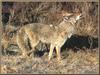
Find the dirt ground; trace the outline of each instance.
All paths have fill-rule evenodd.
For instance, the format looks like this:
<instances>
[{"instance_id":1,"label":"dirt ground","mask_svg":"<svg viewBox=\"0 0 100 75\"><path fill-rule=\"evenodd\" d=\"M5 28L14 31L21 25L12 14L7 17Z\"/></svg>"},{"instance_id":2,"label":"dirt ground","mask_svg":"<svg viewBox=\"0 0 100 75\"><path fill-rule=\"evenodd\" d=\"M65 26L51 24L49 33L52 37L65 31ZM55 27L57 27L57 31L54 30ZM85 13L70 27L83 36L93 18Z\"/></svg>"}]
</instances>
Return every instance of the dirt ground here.
<instances>
[{"instance_id":1,"label":"dirt ground","mask_svg":"<svg viewBox=\"0 0 100 75\"><path fill-rule=\"evenodd\" d=\"M5 74L8 73L14 73L21 74L25 73L40 74L98 74L99 72L99 57L98 52L99 52L98 48L94 49L87 49L86 51L82 50L80 50L76 52L75 52L72 50L71 49L67 51L67 49L61 52L62 56L62 58L61 62L58 62L56 58L56 54L54 52L53 56L54 55L51 61L49 62L47 61L48 57L48 52L45 52L43 56L40 57L36 56L35 58L31 57L27 58L24 58L18 55L2 55L1 62L1 73Z\"/></svg>"}]
</instances>

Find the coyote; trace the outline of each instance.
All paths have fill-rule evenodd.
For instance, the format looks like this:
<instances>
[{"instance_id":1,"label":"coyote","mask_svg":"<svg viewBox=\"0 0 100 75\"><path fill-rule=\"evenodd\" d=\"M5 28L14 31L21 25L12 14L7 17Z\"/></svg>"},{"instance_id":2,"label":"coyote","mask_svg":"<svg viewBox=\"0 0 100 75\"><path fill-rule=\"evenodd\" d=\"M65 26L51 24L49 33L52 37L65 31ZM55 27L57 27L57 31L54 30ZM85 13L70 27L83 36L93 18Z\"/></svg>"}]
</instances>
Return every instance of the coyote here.
<instances>
[{"instance_id":1,"label":"coyote","mask_svg":"<svg viewBox=\"0 0 100 75\"><path fill-rule=\"evenodd\" d=\"M22 51L23 49L23 55L26 55L28 50L27 49L25 45L24 44L25 35L28 39L29 38L31 44L32 50L33 51L35 51L35 47L40 41L44 43L49 43L50 45L49 57L48 59L50 60L52 56L54 48L56 48L56 51L58 60L62 59L61 58L60 51L60 49L67 39L71 37L71 35L75 34L76 32L75 24L77 20L79 20L81 16L81 13L71 14L73 13L65 15L64 14L64 18L63 20L60 24L56 26L54 25L50 25L39 23L34 23L23 26L19 31L17 35L17 41L19 48L21 48Z\"/></svg>"},{"instance_id":2,"label":"coyote","mask_svg":"<svg viewBox=\"0 0 100 75\"><path fill-rule=\"evenodd\" d=\"M21 49L22 53L22 55L26 56L29 53L33 51L33 52L35 51L35 47L40 41L44 43L50 44L50 49L48 58L49 62L51 58L53 53L54 48L56 48L56 51L58 60L61 60L61 57L60 50L62 46L68 38L72 37L70 36L76 33L76 29L75 24L80 18L81 17L81 13L65 13L62 15L64 19L63 20L60 24L56 26L54 25L50 25L39 23L34 23L28 24L24 26L23 26L17 31L16 38L16 42L20 49ZM26 41L29 41L26 39L29 39L32 49L29 51L29 50L26 44L25 45Z\"/></svg>"}]
</instances>

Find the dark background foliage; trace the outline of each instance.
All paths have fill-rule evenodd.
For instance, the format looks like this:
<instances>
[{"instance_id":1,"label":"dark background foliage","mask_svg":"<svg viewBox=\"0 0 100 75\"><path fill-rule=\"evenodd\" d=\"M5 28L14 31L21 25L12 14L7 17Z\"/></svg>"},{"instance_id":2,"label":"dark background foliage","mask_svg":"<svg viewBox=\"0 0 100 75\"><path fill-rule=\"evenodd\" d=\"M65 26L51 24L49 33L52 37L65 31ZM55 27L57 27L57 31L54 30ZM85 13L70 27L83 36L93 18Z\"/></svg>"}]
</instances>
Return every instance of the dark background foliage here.
<instances>
[{"instance_id":1,"label":"dark background foliage","mask_svg":"<svg viewBox=\"0 0 100 75\"><path fill-rule=\"evenodd\" d=\"M41 23L57 25L61 22L62 18L61 14L60 16L61 11L71 12L71 13L76 11L76 9L79 9L82 14L83 14L83 18L78 22L76 26L78 31L78 33L76 34L82 35L86 35L97 36L98 34L98 3L96 2L19 2L21 3L17 2L4 2L2 3L3 7L3 13L2 11L3 16L2 18L4 26L5 24L7 25L8 23L15 26L20 26L31 23Z\"/></svg>"}]
</instances>

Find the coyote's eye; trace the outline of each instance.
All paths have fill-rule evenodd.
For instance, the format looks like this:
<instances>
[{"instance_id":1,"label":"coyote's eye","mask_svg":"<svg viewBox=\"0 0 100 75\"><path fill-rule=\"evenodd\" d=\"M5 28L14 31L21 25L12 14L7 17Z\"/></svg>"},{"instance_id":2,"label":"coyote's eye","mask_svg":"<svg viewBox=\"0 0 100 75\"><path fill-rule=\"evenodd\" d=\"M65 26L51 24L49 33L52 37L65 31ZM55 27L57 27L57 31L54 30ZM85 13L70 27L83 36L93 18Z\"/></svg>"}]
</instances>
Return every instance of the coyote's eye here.
<instances>
[{"instance_id":1,"label":"coyote's eye","mask_svg":"<svg viewBox=\"0 0 100 75\"><path fill-rule=\"evenodd\" d=\"M69 17L65 16L64 15L64 19L67 20L69 19Z\"/></svg>"}]
</instances>

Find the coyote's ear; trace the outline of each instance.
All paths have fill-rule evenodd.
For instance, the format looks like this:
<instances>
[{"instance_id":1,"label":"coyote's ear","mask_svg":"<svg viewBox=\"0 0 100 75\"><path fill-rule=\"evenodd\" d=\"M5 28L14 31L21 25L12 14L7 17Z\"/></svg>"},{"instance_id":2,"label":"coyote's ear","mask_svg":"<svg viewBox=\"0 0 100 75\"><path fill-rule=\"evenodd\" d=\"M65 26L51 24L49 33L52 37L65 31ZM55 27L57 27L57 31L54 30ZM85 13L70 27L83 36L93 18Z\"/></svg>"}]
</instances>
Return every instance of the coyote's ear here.
<instances>
[{"instance_id":1,"label":"coyote's ear","mask_svg":"<svg viewBox=\"0 0 100 75\"><path fill-rule=\"evenodd\" d=\"M63 17L66 16L70 16L74 13L70 13L66 11L62 11L62 15Z\"/></svg>"}]
</instances>

